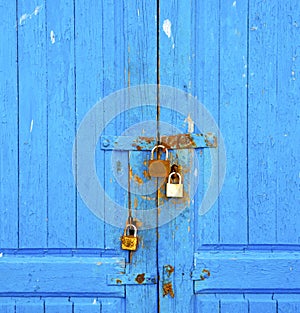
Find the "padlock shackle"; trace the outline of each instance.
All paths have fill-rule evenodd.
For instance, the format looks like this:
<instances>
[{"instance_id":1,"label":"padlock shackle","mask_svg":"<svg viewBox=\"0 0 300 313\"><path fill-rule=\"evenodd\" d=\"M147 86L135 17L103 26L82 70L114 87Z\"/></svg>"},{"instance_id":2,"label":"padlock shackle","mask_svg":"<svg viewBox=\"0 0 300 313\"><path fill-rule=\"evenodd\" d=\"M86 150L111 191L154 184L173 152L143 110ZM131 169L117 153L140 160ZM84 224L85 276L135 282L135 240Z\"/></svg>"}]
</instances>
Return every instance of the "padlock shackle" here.
<instances>
[{"instance_id":1,"label":"padlock shackle","mask_svg":"<svg viewBox=\"0 0 300 313\"><path fill-rule=\"evenodd\" d=\"M137 227L133 224L128 224L125 229L124 231L124 235L128 234L127 233L127 230L129 227L134 229L134 237L137 237Z\"/></svg>"},{"instance_id":2,"label":"padlock shackle","mask_svg":"<svg viewBox=\"0 0 300 313\"><path fill-rule=\"evenodd\" d=\"M168 184L170 184L170 180L171 178L174 174L178 175L179 179L179 184L181 184L182 183L181 176L178 172L171 172L168 177Z\"/></svg>"},{"instance_id":3,"label":"padlock shackle","mask_svg":"<svg viewBox=\"0 0 300 313\"><path fill-rule=\"evenodd\" d=\"M153 160L154 156L154 152L156 149L161 148L165 150L166 157L165 160L168 160L168 149L163 145L158 145L154 147L151 151L151 160Z\"/></svg>"}]
</instances>

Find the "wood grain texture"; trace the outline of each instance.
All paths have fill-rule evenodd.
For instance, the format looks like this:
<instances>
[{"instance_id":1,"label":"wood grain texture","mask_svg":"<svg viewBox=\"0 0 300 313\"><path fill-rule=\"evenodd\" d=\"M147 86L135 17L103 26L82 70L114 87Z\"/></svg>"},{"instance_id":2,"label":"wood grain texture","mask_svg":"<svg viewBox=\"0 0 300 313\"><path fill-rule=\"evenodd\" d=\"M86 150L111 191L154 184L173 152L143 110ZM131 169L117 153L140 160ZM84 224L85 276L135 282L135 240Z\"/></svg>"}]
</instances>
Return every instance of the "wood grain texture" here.
<instances>
[{"instance_id":1,"label":"wood grain texture","mask_svg":"<svg viewBox=\"0 0 300 313\"><path fill-rule=\"evenodd\" d=\"M278 22L278 34L277 43L278 47L277 58L277 68L278 73L276 90L278 97L278 104L275 112L276 124L273 139L277 151L275 157L277 161L277 165L275 173L277 180L277 191L276 195L277 205L277 243L299 244L300 240L300 213L298 208L300 201L299 165L300 151L297 142L294 138L300 138L299 97L300 84L299 77L299 65L300 41L299 17L300 7L298 1L280 2L278 11L279 15ZM290 135L294 132L293 136Z\"/></svg>"},{"instance_id":2,"label":"wood grain texture","mask_svg":"<svg viewBox=\"0 0 300 313\"><path fill-rule=\"evenodd\" d=\"M192 93L209 111L217 122L219 121L219 96L220 83L219 79L220 63L219 54L220 46L219 35L220 31L219 27L220 15L219 0L207 1L195 1L192 2L193 6L193 28L192 56L191 60L192 64ZM220 212L218 200L209 211L204 215L200 216L200 211L196 216L196 224L195 241L196 249L200 249L202 244L219 243L220 231ZM208 187L211 174L211 160L210 151L205 149L196 152L200 161L199 176L199 180L200 184L195 198L196 204L199 208L206 190ZM202 115L198 119L203 120Z\"/></svg>"},{"instance_id":3,"label":"wood grain texture","mask_svg":"<svg viewBox=\"0 0 300 313\"><path fill-rule=\"evenodd\" d=\"M251 1L249 8L249 21L250 25L249 42L249 97L248 122L249 126L248 135L249 157L248 161L249 181L249 220L250 234L249 232L250 243L272 243L276 242L277 231L276 229L277 221L276 216L277 204L277 178L276 169L278 165L276 146L274 143L275 133L278 126L275 113L278 103L276 88L278 72L277 71L277 24L280 18L278 15L278 3L273 3L272 5L257 1Z\"/></svg>"},{"instance_id":4,"label":"wood grain texture","mask_svg":"<svg viewBox=\"0 0 300 313\"><path fill-rule=\"evenodd\" d=\"M196 279L195 284L195 292L201 292L205 293L209 292L234 293L248 292L253 293L268 293L277 292L284 293L299 289L299 275L298 271L299 253L291 253L280 252L276 253L256 252L241 253L224 252L222 253L200 253L195 255L195 270L193 274L193 279ZM210 271L210 276L203 280L201 277L204 268Z\"/></svg>"},{"instance_id":5,"label":"wood grain texture","mask_svg":"<svg viewBox=\"0 0 300 313\"><path fill-rule=\"evenodd\" d=\"M156 12L157 0L143 1L136 2L124 1L125 40L126 44L124 50L128 49L125 71L128 87L156 82L156 67L157 63L156 48ZM137 228L140 225L146 226L149 221L147 210L156 209L155 197L150 190L145 193L140 192L145 184L149 181L149 177L144 174L147 169L147 163L145 163L150 153L144 152L131 151L126 153L128 156L128 172L130 197L128 206L132 211L132 215L136 222ZM127 273L131 274L140 273L150 273L157 276L157 256L156 252L157 244L157 230L154 228L142 230L138 232L139 240L138 250L129 256L130 263L127 268ZM126 285L126 312L158 312L158 303L157 284L150 285ZM155 120L156 114L156 108L146 106L141 102L141 107L134 110L130 109L130 104L129 102L124 121L125 130L129 128L129 132L139 135L143 128L146 135L155 137L156 134L146 122L142 128L138 124L147 121ZM145 195L149 194L151 200L145 201ZM142 215L138 210L144 210Z\"/></svg>"},{"instance_id":6,"label":"wood grain texture","mask_svg":"<svg viewBox=\"0 0 300 313\"><path fill-rule=\"evenodd\" d=\"M102 2L96 1L81 1L74 0L75 12L75 35L76 91L75 95L76 99L76 122L77 130L85 115L89 110L103 95L104 72L103 67L103 55L102 51L103 43ZM77 248L104 248L104 223L93 215L77 193L77 226L76 230L77 236ZM104 161L100 157L98 166L101 166L101 171L104 172ZM99 134L92 133L91 136L98 136ZM98 204L104 206L104 201Z\"/></svg>"},{"instance_id":7,"label":"wood grain texture","mask_svg":"<svg viewBox=\"0 0 300 313\"><path fill-rule=\"evenodd\" d=\"M0 1L0 217L0 312L60 313L87 312L236 312L295 313L300 311L299 233L300 229L299 196L299 100L300 5L298 0L270 2L257 0L238 1L161 1L149 0L116 2L112 0L68 0L63 3L44 0L20 1ZM77 194L72 175L72 146L77 129L87 113L99 100L123 88L159 82L177 88L195 96L208 109L219 125L225 140L227 156L227 176L220 198L205 215L201 215L200 207L212 173L211 149L170 150L171 163L180 162L188 207L169 222L157 228L139 230L139 249L131 255L119 247L123 230L109 224L95 216ZM172 212L163 209L163 204L169 201L171 210L180 210L179 202L165 197L164 183L157 194L146 186L149 152L102 150L99 142L95 154L97 174L106 194L127 211L131 206L138 228L156 222L160 225ZM158 116L155 105L132 109L128 101L120 101L119 106L107 105L100 117L104 122L112 112L117 116L106 125L102 136L136 136L142 133L156 138L156 118L168 125L173 135L191 131L187 121L188 117L175 112L180 104L170 95L173 102L172 110L162 107ZM107 276L129 274L133 277L141 272L156 276L159 284L107 286ZM113 215L116 220L120 218L108 202L101 198L98 204L107 217ZM190 115L202 122L201 109L195 106ZM90 137L100 138L101 134L91 129ZM171 274L166 278L164 267L170 264ZM172 285L172 292L166 293L166 281ZM199 181L197 192L194 198L191 192ZM200 122L193 132L202 132ZM147 209L156 211L149 217Z\"/></svg>"},{"instance_id":8,"label":"wood grain texture","mask_svg":"<svg viewBox=\"0 0 300 313\"><path fill-rule=\"evenodd\" d=\"M225 313L238 312L243 313L247 313L249 312L248 307L248 301L244 299L242 295L235 295L237 296L232 295L228 295L223 297L220 302L220 312Z\"/></svg>"},{"instance_id":9,"label":"wood grain texture","mask_svg":"<svg viewBox=\"0 0 300 313\"><path fill-rule=\"evenodd\" d=\"M277 303L273 295L268 295L262 294L264 295L256 294L248 294L247 293L246 298L248 300L249 306L249 311L250 313L254 313L262 311L268 313L278 312L277 311Z\"/></svg>"},{"instance_id":10,"label":"wood grain texture","mask_svg":"<svg viewBox=\"0 0 300 313\"><path fill-rule=\"evenodd\" d=\"M19 246L23 248L30 247L46 247L47 243L47 201L48 197L47 170L47 164L48 160L47 155L48 146L47 142L48 112L47 98L46 39L45 33L46 29L46 10L45 5L41 5L39 1L33 1L31 2L18 2L18 54L19 76L19 186Z\"/></svg>"},{"instance_id":11,"label":"wood grain texture","mask_svg":"<svg viewBox=\"0 0 300 313\"><path fill-rule=\"evenodd\" d=\"M192 285L189 279L189 270L192 266L194 246L193 242L194 226L194 210L197 204L192 204L192 191L196 180L194 174L194 149L175 150L171 150L171 164L177 164L183 177L184 191L184 198L166 198L165 184L159 189L158 198L159 213L158 220L160 226L158 230L158 268L161 281L159 287L159 307L161 312L177 312L192 311L194 303ZM160 83L178 88L187 92L191 90L192 84L191 69L192 47L192 14L193 8L191 3L171 1L169 2L160 2L159 49ZM185 103L178 103L178 99L172 93L168 96L173 100L170 111L164 107L165 103L162 98L160 113L160 120L173 126L171 135L188 132L187 116L182 116L177 109ZM181 212L168 223L162 223L168 214L167 209L170 215L177 211ZM196 112L191 112L192 117ZM161 136L167 134L161 132ZM183 204L186 208L182 209Z\"/></svg>"},{"instance_id":12,"label":"wood grain texture","mask_svg":"<svg viewBox=\"0 0 300 313\"><path fill-rule=\"evenodd\" d=\"M247 225L247 158L247 83L248 52L247 49L248 41L248 27L247 23L248 15L248 6L247 1L229 2L225 2L220 1L220 8L220 104L220 119L219 126L224 137L228 162L226 164L226 180L219 198L220 212L220 243L247 243L248 232Z\"/></svg>"},{"instance_id":13,"label":"wood grain texture","mask_svg":"<svg viewBox=\"0 0 300 313\"><path fill-rule=\"evenodd\" d=\"M205 313L210 312L219 313L220 311L220 300L214 295L203 295L199 296L196 296L195 299L195 307L194 312L201 313Z\"/></svg>"},{"instance_id":14,"label":"wood grain texture","mask_svg":"<svg viewBox=\"0 0 300 313\"><path fill-rule=\"evenodd\" d=\"M16 15L16 3L12 1L4 5L0 5L0 13L1 17L0 22L1 35L0 58L0 71L1 75L0 84L0 147L0 214L1 218L0 229L0 247L18 248L18 96L17 57L17 42L16 23L15 19Z\"/></svg>"},{"instance_id":15,"label":"wood grain texture","mask_svg":"<svg viewBox=\"0 0 300 313\"><path fill-rule=\"evenodd\" d=\"M16 308L15 312L18 313L44 313L44 300L35 298L29 298L23 299L19 298L16 302Z\"/></svg>"},{"instance_id":16,"label":"wood grain texture","mask_svg":"<svg viewBox=\"0 0 300 313\"><path fill-rule=\"evenodd\" d=\"M116 258L68 257L8 257L1 258L0 266L2 274L2 282L7 282L0 285L0 293L15 296L26 294L30 294L35 296L52 295L66 296L82 294L91 295L91 294L100 295L113 295L117 297L124 297L124 287L120 286L108 286L106 283L106 274L116 274L124 270L125 264L124 259Z\"/></svg>"},{"instance_id":17,"label":"wood grain texture","mask_svg":"<svg viewBox=\"0 0 300 313\"><path fill-rule=\"evenodd\" d=\"M74 20L73 1L67 1L58 5L53 2L47 3L47 27L46 31L47 37L47 91L48 113L48 206L48 247L76 247L76 204L74 178L73 178L71 162L71 154L75 132L75 78L74 71L75 67L74 48Z\"/></svg>"},{"instance_id":18,"label":"wood grain texture","mask_svg":"<svg viewBox=\"0 0 300 313\"><path fill-rule=\"evenodd\" d=\"M0 300L0 308L1 312L6 313L15 313L15 303L14 299L6 297L1 297Z\"/></svg>"},{"instance_id":19,"label":"wood grain texture","mask_svg":"<svg viewBox=\"0 0 300 313\"><path fill-rule=\"evenodd\" d=\"M45 300L44 313L73 313L73 304L69 299L63 298L48 298L46 299Z\"/></svg>"}]
</instances>

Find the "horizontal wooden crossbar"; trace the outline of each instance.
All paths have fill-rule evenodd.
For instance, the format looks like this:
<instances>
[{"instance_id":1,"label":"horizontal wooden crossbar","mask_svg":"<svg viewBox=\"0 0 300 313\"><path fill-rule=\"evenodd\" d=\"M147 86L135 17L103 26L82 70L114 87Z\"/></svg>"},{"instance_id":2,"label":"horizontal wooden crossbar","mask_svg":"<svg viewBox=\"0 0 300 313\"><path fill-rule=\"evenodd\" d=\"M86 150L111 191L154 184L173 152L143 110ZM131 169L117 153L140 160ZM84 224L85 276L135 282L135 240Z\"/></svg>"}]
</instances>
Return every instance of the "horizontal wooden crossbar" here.
<instances>
[{"instance_id":1,"label":"horizontal wooden crossbar","mask_svg":"<svg viewBox=\"0 0 300 313\"><path fill-rule=\"evenodd\" d=\"M71 257L49 256L45 257L15 256L7 256L3 255L0 260L0 271L1 275L0 280L0 296L6 295L11 296L28 294L36 296L41 295L75 295L79 294L84 295L91 295L125 297L125 292L124 287L120 286L107 285L106 280L107 273L116 275L125 270L125 261L123 258L113 257L108 258L100 257Z\"/></svg>"},{"instance_id":2,"label":"horizontal wooden crossbar","mask_svg":"<svg viewBox=\"0 0 300 313\"><path fill-rule=\"evenodd\" d=\"M194 269L192 276L195 293L241 293L245 292L252 293L257 293L261 292L268 293L286 293L300 291L300 252L259 252L255 251L239 252L234 253L222 251L219 252L200 252L195 254Z\"/></svg>"}]
</instances>

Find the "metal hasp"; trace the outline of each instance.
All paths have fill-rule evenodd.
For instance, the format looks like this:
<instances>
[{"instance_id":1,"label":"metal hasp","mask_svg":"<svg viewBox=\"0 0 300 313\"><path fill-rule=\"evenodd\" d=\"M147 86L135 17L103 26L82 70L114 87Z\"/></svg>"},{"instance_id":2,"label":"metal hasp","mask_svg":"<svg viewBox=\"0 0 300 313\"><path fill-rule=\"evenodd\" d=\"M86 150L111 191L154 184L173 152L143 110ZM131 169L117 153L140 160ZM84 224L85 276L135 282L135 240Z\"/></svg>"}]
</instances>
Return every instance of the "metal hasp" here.
<instances>
[{"instance_id":1,"label":"metal hasp","mask_svg":"<svg viewBox=\"0 0 300 313\"><path fill-rule=\"evenodd\" d=\"M161 143L168 149L182 149L205 148L215 148L218 146L217 139L216 135L212 133L201 134L187 133L185 134L181 134L166 136L162 136L160 139ZM140 136L136 137L132 136L112 136L104 135L100 137L101 147L102 150L135 150L139 151L144 150L152 150L157 143L156 138L152 137L144 137Z\"/></svg>"}]
</instances>

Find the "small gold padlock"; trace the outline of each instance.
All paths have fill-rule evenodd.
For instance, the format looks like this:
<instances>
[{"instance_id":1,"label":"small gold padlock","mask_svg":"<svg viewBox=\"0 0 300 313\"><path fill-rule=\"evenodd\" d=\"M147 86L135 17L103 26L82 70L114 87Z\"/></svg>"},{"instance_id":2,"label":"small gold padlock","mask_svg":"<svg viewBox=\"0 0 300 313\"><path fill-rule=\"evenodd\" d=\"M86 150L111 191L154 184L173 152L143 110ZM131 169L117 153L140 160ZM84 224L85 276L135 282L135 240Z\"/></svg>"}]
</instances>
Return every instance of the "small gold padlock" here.
<instances>
[{"instance_id":1,"label":"small gold padlock","mask_svg":"<svg viewBox=\"0 0 300 313\"><path fill-rule=\"evenodd\" d=\"M168 175L170 172L170 162L168 159L168 150L165 146L161 145L158 145L154 147L151 152L151 158L149 161L149 167L148 171L150 176L153 177L168 177ZM164 149L166 156L165 155L165 160L162 160L158 159L154 160L154 151L159 148L160 148Z\"/></svg>"},{"instance_id":2,"label":"small gold padlock","mask_svg":"<svg viewBox=\"0 0 300 313\"><path fill-rule=\"evenodd\" d=\"M180 173L173 172L169 174L168 181L166 185L166 196L169 197L183 197L183 186ZM173 175L177 175L179 178L179 182L178 184L174 184L170 182L171 178Z\"/></svg>"},{"instance_id":3,"label":"small gold padlock","mask_svg":"<svg viewBox=\"0 0 300 313\"><path fill-rule=\"evenodd\" d=\"M134 251L137 250L138 242L137 232L137 228L136 226L132 224L128 224L124 230L124 234L121 238L121 248L124 250ZM127 232L129 228L133 228L134 230L134 235L131 235L127 234Z\"/></svg>"}]
</instances>

